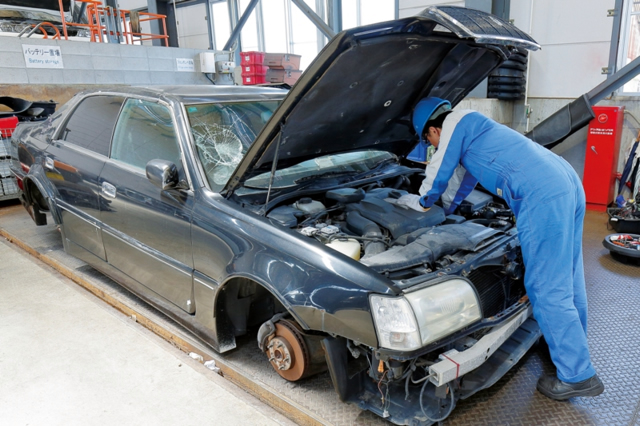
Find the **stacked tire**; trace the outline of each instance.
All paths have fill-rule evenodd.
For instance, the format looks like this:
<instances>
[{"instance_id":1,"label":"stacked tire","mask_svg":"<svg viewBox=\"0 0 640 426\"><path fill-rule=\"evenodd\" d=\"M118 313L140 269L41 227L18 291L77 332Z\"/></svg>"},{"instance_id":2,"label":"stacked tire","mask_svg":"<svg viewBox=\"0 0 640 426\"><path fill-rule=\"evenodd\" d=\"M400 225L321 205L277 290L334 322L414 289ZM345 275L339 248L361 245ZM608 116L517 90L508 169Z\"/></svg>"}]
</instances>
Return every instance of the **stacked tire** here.
<instances>
[{"instance_id":1,"label":"stacked tire","mask_svg":"<svg viewBox=\"0 0 640 426\"><path fill-rule=\"evenodd\" d=\"M500 100L515 100L524 99L526 88L526 74L528 57L528 52L524 49L517 49L502 65L492 72L488 78L488 98L496 98Z\"/></svg>"}]
</instances>

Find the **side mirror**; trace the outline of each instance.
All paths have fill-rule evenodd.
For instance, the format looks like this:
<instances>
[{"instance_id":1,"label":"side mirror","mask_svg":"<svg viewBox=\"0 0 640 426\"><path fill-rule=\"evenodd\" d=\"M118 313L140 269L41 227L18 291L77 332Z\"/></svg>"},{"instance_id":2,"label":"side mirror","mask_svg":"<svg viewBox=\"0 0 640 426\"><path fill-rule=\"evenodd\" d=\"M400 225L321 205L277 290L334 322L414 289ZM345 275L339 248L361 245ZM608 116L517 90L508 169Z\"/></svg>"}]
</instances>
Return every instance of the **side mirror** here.
<instances>
[{"instance_id":1,"label":"side mirror","mask_svg":"<svg viewBox=\"0 0 640 426\"><path fill-rule=\"evenodd\" d=\"M148 162L145 169L147 178L156 186L163 190L174 189L179 189L183 187L182 183L179 179L179 174L176 165L170 161L155 159Z\"/></svg>"}]
</instances>

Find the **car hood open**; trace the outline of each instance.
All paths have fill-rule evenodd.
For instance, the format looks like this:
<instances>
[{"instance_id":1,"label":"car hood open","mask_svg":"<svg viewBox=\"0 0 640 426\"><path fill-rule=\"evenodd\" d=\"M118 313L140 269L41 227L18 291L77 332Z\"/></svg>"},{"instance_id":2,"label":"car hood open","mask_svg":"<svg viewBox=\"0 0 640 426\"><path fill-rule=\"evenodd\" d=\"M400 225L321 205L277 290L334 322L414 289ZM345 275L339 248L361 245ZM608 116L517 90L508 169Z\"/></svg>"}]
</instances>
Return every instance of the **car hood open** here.
<instances>
[{"instance_id":1,"label":"car hood open","mask_svg":"<svg viewBox=\"0 0 640 426\"><path fill-rule=\"evenodd\" d=\"M514 48L539 49L539 45L529 36L512 25L492 15L475 10L449 6L427 8L417 16L343 31L332 39L303 74L258 136L235 171L224 191L228 193L256 174L271 170L274 162L281 168L327 154L366 149L381 149L403 157L414 148L418 140L411 124L411 114L416 103L425 96L435 96L449 100L455 106L496 67L509 57Z\"/></svg>"}]
</instances>

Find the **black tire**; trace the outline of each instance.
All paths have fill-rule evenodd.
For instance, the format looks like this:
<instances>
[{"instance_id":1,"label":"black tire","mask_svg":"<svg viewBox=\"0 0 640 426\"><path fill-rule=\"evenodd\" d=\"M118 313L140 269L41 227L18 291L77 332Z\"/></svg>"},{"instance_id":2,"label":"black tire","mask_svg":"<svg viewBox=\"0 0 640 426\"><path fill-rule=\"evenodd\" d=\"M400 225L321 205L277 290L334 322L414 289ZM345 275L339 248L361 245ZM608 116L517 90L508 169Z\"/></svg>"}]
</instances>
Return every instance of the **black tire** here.
<instances>
[{"instance_id":1,"label":"black tire","mask_svg":"<svg viewBox=\"0 0 640 426\"><path fill-rule=\"evenodd\" d=\"M488 80L489 85L496 84L500 84L521 85L525 85L527 80L523 77L506 77L494 76L490 76Z\"/></svg>"},{"instance_id":2,"label":"black tire","mask_svg":"<svg viewBox=\"0 0 640 426\"><path fill-rule=\"evenodd\" d=\"M498 92L489 92L488 95L489 98L496 98L500 100L517 100L524 99L524 94L522 93L518 93Z\"/></svg>"},{"instance_id":3,"label":"black tire","mask_svg":"<svg viewBox=\"0 0 640 426\"><path fill-rule=\"evenodd\" d=\"M527 67L526 64L510 60L507 60L501 64L499 68L504 69L504 68L522 71L526 71Z\"/></svg>"},{"instance_id":4,"label":"black tire","mask_svg":"<svg viewBox=\"0 0 640 426\"><path fill-rule=\"evenodd\" d=\"M490 76L507 77L514 77L525 78L525 74L523 71L519 70L510 69L504 68L498 68L492 72Z\"/></svg>"},{"instance_id":5,"label":"black tire","mask_svg":"<svg viewBox=\"0 0 640 426\"><path fill-rule=\"evenodd\" d=\"M640 266L640 258L636 258L628 256L612 251L610 251L610 254L613 259L617 261L626 265Z\"/></svg>"},{"instance_id":6,"label":"black tire","mask_svg":"<svg viewBox=\"0 0 640 426\"><path fill-rule=\"evenodd\" d=\"M500 93L498 92L520 93L524 93L526 89L524 85L518 85L498 84L488 84L488 91L493 92Z\"/></svg>"},{"instance_id":7,"label":"black tire","mask_svg":"<svg viewBox=\"0 0 640 426\"><path fill-rule=\"evenodd\" d=\"M517 62L523 64L527 64L528 60L527 56L520 53L513 53L507 60Z\"/></svg>"}]
</instances>

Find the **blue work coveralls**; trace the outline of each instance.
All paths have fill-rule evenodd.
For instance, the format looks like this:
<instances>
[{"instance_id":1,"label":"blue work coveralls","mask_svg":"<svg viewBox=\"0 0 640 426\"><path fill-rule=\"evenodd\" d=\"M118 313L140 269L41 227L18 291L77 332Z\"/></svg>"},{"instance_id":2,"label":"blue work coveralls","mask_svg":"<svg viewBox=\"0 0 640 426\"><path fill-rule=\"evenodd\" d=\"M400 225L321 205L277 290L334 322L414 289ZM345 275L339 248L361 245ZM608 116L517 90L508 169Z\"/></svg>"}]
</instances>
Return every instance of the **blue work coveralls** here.
<instances>
[{"instance_id":1,"label":"blue work coveralls","mask_svg":"<svg viewBox=\"0 0 640 426\"><path fill-rule=\"evenodd\" d=\"M557 377L563 381L573 383L593 377L595 371L591 363L587 340L587 301L583 268L582 239L585 198L581 183L573 168L562 158L513 130L499 124L475 111L463 110L452 112L445 118L437 150L426 169L426 177L420 190L422 207L429 207L442 196L445 209L449 214L467 196L479 181L483 187L505 200L515 214L525 268L525 287L533 307L533 311L549 347L552 360L557 368Z\"/></svg>"}]
</instances>

